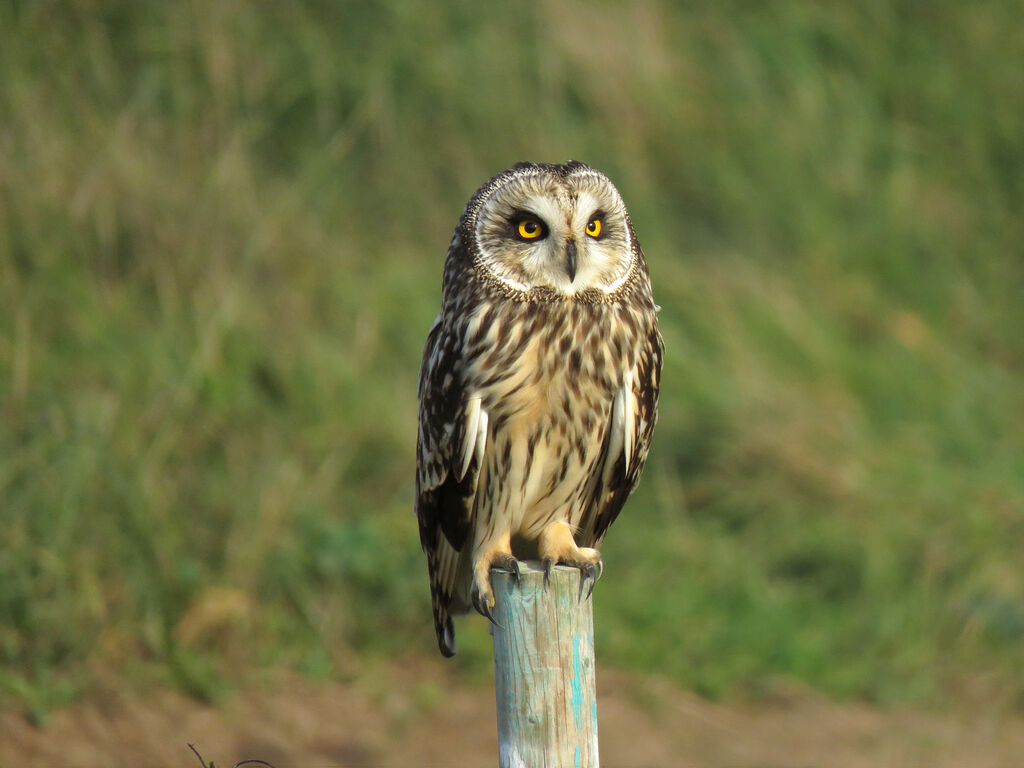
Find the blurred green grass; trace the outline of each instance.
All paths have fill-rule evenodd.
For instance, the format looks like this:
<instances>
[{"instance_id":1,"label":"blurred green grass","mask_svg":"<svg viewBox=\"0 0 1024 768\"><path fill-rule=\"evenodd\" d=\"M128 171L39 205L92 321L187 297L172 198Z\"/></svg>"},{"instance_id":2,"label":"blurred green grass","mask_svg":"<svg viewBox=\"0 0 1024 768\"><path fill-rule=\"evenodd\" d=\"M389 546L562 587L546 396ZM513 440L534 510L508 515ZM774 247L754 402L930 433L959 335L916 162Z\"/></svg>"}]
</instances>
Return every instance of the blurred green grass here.
<instances>
[{"instance_id":1,"label":"blurred green grass","mask_svg":"<svg viewBox=\"0 0 1024 768\"><path fill-rule=\"evenodd\" d=\"M601 662L668 676L709 696L768 696L796 681L835 695L889 703L975 701L1021 707L1024 696L1024 228L1024 40L1017 2L722 3L718 4L515 2L495 8L466 3L36 2L0 3L0 666L0 697L41 715L111 671L167 680L207 697L256 666L287 664L317 675L351 675L379 654L434 652L424 565L411 512L416 378L422 343L438 305L442 256L462 206L483 179L521 159L582 159L608 172L623 193L648 256L668 349L661 420L644 483L609 537L595 606ZM459 666L484 678L490 653L482 620L461 622Z\"/></svg>"}]
</instances>

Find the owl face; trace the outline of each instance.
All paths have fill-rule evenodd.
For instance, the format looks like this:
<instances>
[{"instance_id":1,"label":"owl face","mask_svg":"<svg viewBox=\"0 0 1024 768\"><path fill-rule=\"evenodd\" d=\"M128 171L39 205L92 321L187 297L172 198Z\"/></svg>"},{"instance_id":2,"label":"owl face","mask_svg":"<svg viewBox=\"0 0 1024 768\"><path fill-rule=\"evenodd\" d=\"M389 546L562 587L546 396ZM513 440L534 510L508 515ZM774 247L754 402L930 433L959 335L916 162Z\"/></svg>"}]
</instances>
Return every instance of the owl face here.
<instances>
[{"instance_id":1,"label":"owl face","mask_svg":"<svg viewBox=\"0 0 1024 768\"><path fill-rule=\"evenodd\" d=\"M478 205L470 223L476 246L475 263L492 277L515 291L528 292L535 288L544 288L569 297L591 289L611 294L625 282L634 266L633 244L626 208L618 192L605 175L581 163L571 162L565 165L521 164L496 177L478 193Z\"/></svg>"}]
</instances>

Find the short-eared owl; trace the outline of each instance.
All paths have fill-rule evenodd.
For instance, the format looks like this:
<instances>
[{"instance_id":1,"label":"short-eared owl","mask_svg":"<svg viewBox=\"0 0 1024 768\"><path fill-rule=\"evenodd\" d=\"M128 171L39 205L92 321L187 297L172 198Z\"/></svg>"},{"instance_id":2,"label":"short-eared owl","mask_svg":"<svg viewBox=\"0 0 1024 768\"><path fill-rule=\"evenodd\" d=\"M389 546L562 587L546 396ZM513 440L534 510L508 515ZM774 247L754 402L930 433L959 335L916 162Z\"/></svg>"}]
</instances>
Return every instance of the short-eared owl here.
<instances>
[{"instance_id":1,"label":"short-eared owl","mask_svg":"<svg viewBox=\"0 0 1024 768\"><path fill-rule=\"evenodd\" d=\"M494 566L519 574L517 558L539 558L545 565L566 564L581 569L581 587L592 586L600 559L597 548L640 478L655 423L663 349L646 263L620 194L604 174L578 161L563 165L520 163L485 183L470 200L455 230L444 267L442 309L429 333L420 372L416 515L428 563L435 626L441 652L448 657L456 652L451 614L466 613L471 606L490 618L494 600L489 571Z\"/></svg>"}]
</instances>

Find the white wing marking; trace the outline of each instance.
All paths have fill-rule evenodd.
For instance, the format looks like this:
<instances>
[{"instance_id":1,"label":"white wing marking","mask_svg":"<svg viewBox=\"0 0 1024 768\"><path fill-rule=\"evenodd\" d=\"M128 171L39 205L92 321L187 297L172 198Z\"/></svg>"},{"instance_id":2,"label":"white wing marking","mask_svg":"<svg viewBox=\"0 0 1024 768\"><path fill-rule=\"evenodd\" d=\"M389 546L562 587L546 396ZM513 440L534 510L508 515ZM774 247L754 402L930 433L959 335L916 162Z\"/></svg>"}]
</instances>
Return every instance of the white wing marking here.
<instances>
[{"instance_id":1,"label":"white wing marking","mask_svg":"<svg viewBox=\"0 0 1024 768\"><path fill-rule=\"evenodd\" d=\"M457 467L456 481L461 481L465 476L476 448L478 427L481 410L481 398L469 398L464 415L464 430L461 448L461 455Z\"/></svg>"},{"instance_id":2,"label":"white wing marking","mask_svg":"<svg viewBox=\"0 0 1024 768\"><path fill-rule=\"evenodd\" d=\"M605 488L611 485L613 470L620 455L624 456L625 471L628 475L630 462L632 457L635 437L634 399L632 389L633 373L632 370L625 372L623 384L615 396L612 407L608 450L606 455L603 476Z\"/></svg>"},{"instance_id":3,"label":"white wing marking","mask_svg":"<svg viewBox=\"0 0 1024 768\"><path fill-rule=\"evenodd\" d=\"M462 452L459 458L458 469L456 480L461 482L465 477L474 455L478 460L478 466L481 462L485 448L489 419L487 412L481 408L481 397L471 398L467 403L464 416L465 420L465 430L462 442Z\"/></svg>"},{"instance_id":4,"label":"white wing marking","mask_svg":"<svg viewBox=\"0 0 1024 768\"><path fill-rule=\"evenodd\" d=\"M635 402L633 390L633 382L634 374L632 368L626 372L621 392L623 405L623 449L625 461L625 470L628 475L633 453L636 427L635 420Z\"/></svg>"},{"instance_id":5,"label":"white wing marking","mask_svg":"<svg viewBox=\"0 0 1024 768\"><path fill-rule=\"evenodd\" d=\"M489 419L488 413L481 408L479 416L475 445L475 454L478 466L482 466L484 451L485 451L488 431Z\"/></svg>"}]
</instances>

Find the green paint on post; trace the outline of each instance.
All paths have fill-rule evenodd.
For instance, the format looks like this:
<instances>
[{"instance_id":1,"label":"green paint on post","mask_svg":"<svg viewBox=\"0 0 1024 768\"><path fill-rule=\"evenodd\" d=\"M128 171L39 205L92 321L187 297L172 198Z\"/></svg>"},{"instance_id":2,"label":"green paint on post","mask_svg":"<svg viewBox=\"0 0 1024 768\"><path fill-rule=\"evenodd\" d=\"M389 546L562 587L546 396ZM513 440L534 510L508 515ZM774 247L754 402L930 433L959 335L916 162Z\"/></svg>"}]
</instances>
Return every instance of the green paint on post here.
<instances>
[{"instance_id":1,"label":"green paint on post","mask_svg":"<svg viewBox=\"0 0 1024 768\"><path fill-rule=\"evenodd\" d=\"M572 688L572 695L571 700L575 727L579 730L582 726L582 714L581 665L579 648L580 640L580 635L575 635L573 639L573 675L571 684Z\"/></svg>"}]
</instances>

